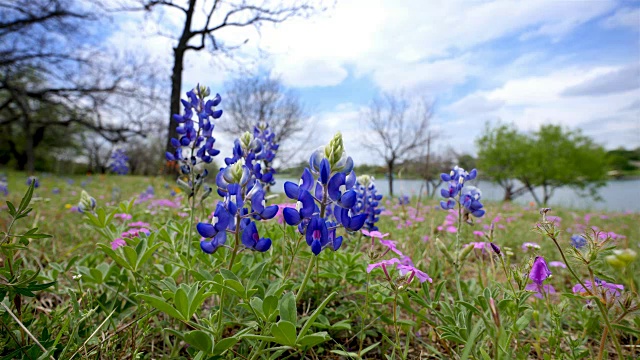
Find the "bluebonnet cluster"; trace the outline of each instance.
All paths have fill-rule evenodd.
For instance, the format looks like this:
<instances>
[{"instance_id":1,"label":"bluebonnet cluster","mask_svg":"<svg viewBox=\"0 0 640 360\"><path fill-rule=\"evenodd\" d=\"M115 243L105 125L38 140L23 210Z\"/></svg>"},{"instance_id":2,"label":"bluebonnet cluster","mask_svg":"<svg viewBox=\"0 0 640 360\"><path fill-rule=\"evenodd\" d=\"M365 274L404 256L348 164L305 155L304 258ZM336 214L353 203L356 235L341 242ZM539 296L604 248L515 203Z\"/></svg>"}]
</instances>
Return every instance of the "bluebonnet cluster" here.
<instances>
[{"instance_id":1,"label":"bluebonnet cluster","mask_svg":"<svg viewBox=\"0 0 640 360\"><path fill-rule=\"evenodd\" d=\"M405 194L398 197L398 205L402 206L405 205L409 205L410 203L410 198L409 196Z\"/></svg>"},{"instance_id":2,"label":"bluebonnet cluster","mask_svg":"<svg viewBox=\"0 0 640 360\"><path fill-rule=\"evenodd\" d=\"M222 114L222 110L214 110L214 107L219 105L221 101L221 97L218 93L213 99L205 100L210 94L210 90L206 87L199 86L187 93L189 100L181 100L185 110L184 115L176 114L173 115L173 119L179 124L176 129L177 133L181 135L180 139L171 138L171 143L176 149L174 153L167 152L166 155L167 160L176 160L182 162L181 171L185 174L189 174L192 168L199 160L206 163L211 163L213 159L212 157L217 155L220 151L213 148L216 139L211 136L214 126L211 120L220 118ZM185 157L182 150L186 149L192 152ZM197 114L197 123L193 120L194 112Z\"/></svg>"},{"instance_id":3,"label":"bluebonnet cluster","mask_svg":"<svg viewBox=\"0 0 640 360\"><path fill-rule=\"evenodd\" d=\"M383 196L381 194L377 194L374 178L368 175L363 175L358 177L357 178L355 188L357 195L357 199L356 204L353 209L355 213L367 215L364 226L368 231L375 231L379 228L375 225L379 218L380 213L385 209L379 206L379 202L381 201Z\"/></svg>"},{"instance_id":4,"label":"bluebonnet cluster","mask_svg":"<svg viewBox=\"0 0 640 360\"><path fill-rule=\"evenodd\" d=\"M216 178L217 192L224 199L217 203L211 223L198 223L196 228L200 235L205 239L200 242L201 248L204 252L211 254L226 243L226 237L228 233L241 235L241 242L246 248L261 252L267 251L271 246L271 239L260 237L254 220L267 220L275 217L278 211L278 205L265 206L265 194L261 182L256 179L251 170L245 163L243 157L234 163L220 170Z\"/></svg>"},{"instance_id":5,"label":"bluebonnet cluster","mask_svg":"<svg viewBox=\"0 0 640 360\"><path fill-rule=\"evenodd\" d=\"M34 183L34 188L38 188L39 186L39 180L38 178L34 176L31 176L27 178L26 184L27 186L31 186L32 182Z\"/></svg>"},{"instance_id":6,"label":"bluebonnet cluster","mask_svg":"<svg viewBox=\"0 0 640 360\"><path fill-rule=\"evenodd\" d=\"M353 188L356 182L356 176L353 170L353 161L344 150L342 135L338 132L327 146L320 147L311 156L308 168L305 168L298 184L289 181L284 184L284 189L287 196L296 201L296 208L284 208L283 215L286 223L292 226L297 226L301 234L305 235L306 240L312 251L317 256L324 248L330 248L335 251L341 247L342 241L342 236L336 236L337 227L342 226L349 231L356 231L362 228L367 218L367 214L357 214L354 210L357 200L357 193Z\"/></svg>"},{"instance_id":7,"label":"bluebonnet cluster","mask_svg":"<svg viewBox=\"0 0 640 360\"><path fill-rule=\"evenodd\" d=\"M233 156L230 158L225 158L225 162L227 166L234 164L242 159L245 165L251 173L251 176L258 180L263 184L270 184L274 183L273 176L275 172L266 161L273 161L275 154L272 149L273 145L263 138L253 135L249 132L245 132L242 136L234 141Z\"/></svg>"},{"instance_id":8,"label":"bluebonnet cluster","mask_svg":"<svg viewBox=\"0 0 640 360\"><path fill-rule=\"evenodd\" d=\"M129 172L129 168L128 164L129 158L126 154L123 149L116 149L111 155L109 167L110 167L111 171L119 175L125 175Z\"/></svg>"},{"instance_id":9,"label":"bluebonnet cluster","mask_svg":"<svg viewBox=\"0 0 640 360\"><path fill-rule=\"evenodd\" d=\"M267 176L273 177L275 171L272 166L273 161L279 148L279 144L276 143L275 134L270 128L268 122L262 121L254 126L254 137L262 142L263 146L263 150L258 157L256 155L256 160L262 161L263 166L263 174L271 174ZM272 180L269 184L273 185L276 181ZM264 184L268 182L263 180Z\"/></svg>"},{"instance_id":10,"label":"bluebonnet cluster","mask_svg":"<svg viewBox=\"0 0 640 360\"><path fill-rule=\"evenodd\" d=\"M469 172L460 167L455 166L449 174L445 173L441 173L441 179L447 183L447 188L441 189L441 194L447 201L441 201L441 207L446 210L453 209L456 203L456 199L464 209L463 213L465 220L469 221L469 215L476 217L482 217L485 213L481 199L481 191L477 188L472 186L464 187L466 181L474 180L477 176L477 170L474 169Z\"/></svg>"},{"instance_id":11,"label":"bluebonnet cluster","mask_svg":"<svg viewBox=\"0 0 640 360\"><path fill-rule=\"evenodd\" d=\"M214 156L218 155L220 151L213 148L216 139L211 135L214 128L213 120L222 117L222 110L213 110L222 101L219 93L212 99L206 99L210 94L209 87L199 86L187 93L188 100L181 100L185 110L183 115L174 114L173 119L179 124L176 129L181 138L172 138L171 143L176 149L174 153L166 152L165 156L167 160L179 162L181 173L185 175L190 175L192 179L188 181L178 181L180 185L191 190L190 196L194 196L208 174L206 169L200 174L194 176L193 172L196 165L204 163L211 163ZM204 197L211 191L205 186L206 191ZM192 118L197 115L196 121Z\"/></svg>"},{"instance_id":12,"label":"bluebonnet cluster","mask_svg":"<svg viewBox=\"0 0 640 360\"><path fill-rule=\"evenodd\" d=\"M4 196L7 196L9 193L8 187L8 183L6 175L2 174L0 174L0 193L4 194Z\"/></svg>"}]
</instances>

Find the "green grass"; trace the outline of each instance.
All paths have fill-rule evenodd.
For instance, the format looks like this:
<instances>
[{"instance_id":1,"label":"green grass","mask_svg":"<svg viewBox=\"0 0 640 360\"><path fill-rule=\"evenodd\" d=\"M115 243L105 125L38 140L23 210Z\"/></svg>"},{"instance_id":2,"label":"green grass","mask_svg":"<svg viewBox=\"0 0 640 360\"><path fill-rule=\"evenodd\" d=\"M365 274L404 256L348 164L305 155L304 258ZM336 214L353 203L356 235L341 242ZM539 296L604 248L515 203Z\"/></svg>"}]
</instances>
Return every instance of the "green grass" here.
<instances>
[{"instance_id":1,"label":"green grass","mask_svg":"<svg viewBox=\"0 0 640 360\"><path fill-rule=\"evenodd\" d=\"M214 283L229 260L230 250L221 250L210 256L197 249L198 235L192 235L193 270L185 270L178 256L182 237L189 227L186 200L179 209L149 208L149 202L132 205L132 221L150 222L154 241L160 246L135 274L119 265L97 244L110 244L83 215L68 209L79 201L82 181L87 181L85 188L108 213L151 186L155 189L155 199L170 198L173 180L161 177L109 176L72 176L73 185L56 176L42 176L31 205L35 209L11 231L15 235L35 227L52 238L32 239L27 249L16 250L13 264L24 271L39 271L38 283L57 281L53 287L20 298L20 320L55 358L143 358L193 358L197 352L196 340L183 335L201 328L218 343L223 338L238 341L220 356L227 358L325 358L352 357L362 349L371 348L363 357L434 358L494 358L495 343L506 343L514 358L589 358L598 356L603 326L596 309L586 306L586 299L563 296L576 284L567 269L551 268L553 275L549 281L558 292L547 300L523 299L526 309L515 316L510 304L510 289L497 257L490 252L473 250L461 267L461 291L468 306L457 299L454 267L436 245L436 237L455 255L456 234L447 231L446 212L436 209L440 200L429 200L404 208L388 202L384 206L394 214L381 216L379 230L398 242L396 247L432 278L434 283L420 285L414 280L396 297L380 268L367 275L368 254L380 255L385 249L358 234L346 234L343 246L338 252L322 251L300 301L293 305L297 312L297 332L330 294L337 291L311 324L309 333L320 333L325 337L312 347L295 349L262 339L277 319L259 320L246 302L228 291L222 296ZM562 260L553 242L532 230L541 219L538 209L512 204L488 203L486 216L462 227L460 244L487 240L474 231L490 232L484 227L496 220L493 242L501 246L506 261L522 284L528 283L527 274L535 256L544 256L547 262ZM296 292L308 268L310 251L293 229L271 221L260 226L261 236L270 236L274 244L268 253L241 252L232 270L244 284L262 263L265 269L254 285L263 302L271 291L280 305L287 294ZM565 249L570 248L570 238L590 214L589 225L622 236L613 242L618 248L639 250L640 215L554 208L550 215L560 217L558 242ZM141 300L136 294L147 294L161 299L173 296L166 281L213 287L193 316L181 322ZM1 307L0 358L37 358L43 351ZM625 286L625 297L640 285L639 262L637 258L624 270L618 270L601 261L594 266L602 278ZM631 331L640 327L636 313L621 321L615 335L629 356L638 356L638 335ZM10 194L7 199L17 205L27 188L23 173L8 172ZM492 330L491 310L483 306L489 298L497 299L502 332ZM223 316L223 329L217 329L219 297L232 302ZM196 218L212 212L218 197L214 194L204 202L206 210L196 212ZM7 229L10 219L4 206L0 221L0 231ZM111 220L116 234L125 229L127 221ZM522 251L523 242L536 242L541 249ZM606 340L603 351L614 357L615 348ZM589 277L585 267L574 264L581 278ZM6 297L3 303L17 312L15 304ZM2 265L6 270L8 252L3 250ZM611 306L611 315L619 315L620 307ZM512 339L504 335L517 326ZM115 189L119 189L119 199L112 199ZM273 203L288 201L280 196ZM60 188L60 194L53 194L52 188ZM392 258L391 252L380 259ZM397 318L394 326L394 303Z\"/></svg>"}]
</instances>

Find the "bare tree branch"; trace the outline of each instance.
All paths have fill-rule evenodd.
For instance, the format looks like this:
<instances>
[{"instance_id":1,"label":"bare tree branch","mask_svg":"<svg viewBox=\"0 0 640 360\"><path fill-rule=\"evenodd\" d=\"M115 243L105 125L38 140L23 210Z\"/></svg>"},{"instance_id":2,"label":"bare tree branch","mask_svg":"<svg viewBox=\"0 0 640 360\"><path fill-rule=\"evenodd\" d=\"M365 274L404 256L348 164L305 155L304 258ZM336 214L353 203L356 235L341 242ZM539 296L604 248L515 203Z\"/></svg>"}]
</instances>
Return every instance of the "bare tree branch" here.
<instances>
[{"instance_id":1,"label":"bare tree branch","mask_svg":"<svg viewBox=\"0 0 640 360\"><path fill-rule=\"evenodd\" d=\"M428 143L430 136L429 128L432 115L432 106L424 100L420 99L412 101L401 93L396 94L386 93L372 100L370 107L362 112L361 117L371 130L371 134L365 138L364 146L380 155L384 160L387 167L390 195L393 196L393 182L394 168L397 163L407 160Z\"/></svg>"}]
</instances>

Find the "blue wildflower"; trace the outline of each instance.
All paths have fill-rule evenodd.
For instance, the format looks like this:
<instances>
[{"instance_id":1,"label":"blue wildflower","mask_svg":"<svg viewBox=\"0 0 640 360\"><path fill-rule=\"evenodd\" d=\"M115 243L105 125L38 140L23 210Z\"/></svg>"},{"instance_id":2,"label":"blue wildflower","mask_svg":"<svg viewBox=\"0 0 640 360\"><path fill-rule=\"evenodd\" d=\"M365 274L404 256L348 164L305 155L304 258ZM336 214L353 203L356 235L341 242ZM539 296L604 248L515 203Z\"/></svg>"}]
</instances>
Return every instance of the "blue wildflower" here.
<instances>
[{"instance_id":1,"label":"blue wildflower","mask_svg":"<svg viewBox=\"0 0 640 360\"><path fill-rule=\"evenodd\" d=\"M363 227L368 215L364 213L359 214L354 211L358 198L357 192L353 188L356 182L356 177L353 171L354 163L344 150L341 133L337 133L332 139L327 146L320 147L310 155L309 167L305 168L298 184L291 182L285 182L284 189L288 198L296 201L296 208L283 208L283 216L287 224L298 227L298 231L305 236L307 243L316 257L324 248L330 248L335 251L341 247L342 237L335 234L336 227L342 226L349 231L356 231ZM333 216L337 222L333 221Z\"/></svg>"},{"instance_id":2,"label":"blue wildflower","mask_svg":"<svg viewBox=\"0 0 640 360\"><path fill-rule=\"evenodd\" d=\"M252 222L244 228L242 235L242 242L244 246L255 251L264 252L268 251L272 244L271 239L267 238L260 238L256 227L255 222Z\"/></svg>"},{"instance_id":3,"label":"blue wildflower","mask_svg":"<svg viewBox=\"0 0 640 360\"><path fill-rule=\"evenodd\" d=\"M481 194L480 190L472 186L464 188L465 182L476 179L478 170L474 169L469 172L460 167L455 166L449 174L445 173L440 174L441 179L447 183L446 187L441 190L441 196L447 199L440 202L441 209L450 210L454 208L457 201L464 209L463 215L466 221L470 221L469 216L480 217L484 216L485 211L481 202Z\"/></svg>"},{"instance_id":4,"label":"blue wildflower","mask_svg":"<svg viewBox=\"0 0 640 360\"><path fill-rule=\"evenodd\" d=\"M7 178L4 174L0 174L0 193L4 194L4 196L8 196L9 192L8 187L8 183Z\"/></svg>"},{"instance_id":5,"label":"blue wildflower","mask_svg":"<svg viewBox=\"0 0 640 360\"><path fill-rule=\"evenodd\" d=\"M364 227L369 231L377 231L378 227L374 224L380 220L379 216L384 208L379 206L379 202L384 198L381 194L377 194L377 190L375 184L375 179L371 176L367 175L363 175L358 177L355 185L355 189L357 193L357 202L353 209L356 214L366 214L367 216Z\"/></svg>"},{"instance_id":6,"label":"blue wildflower","mask_svg":"<svg viewBox=\"0 0 640 360\"><path fill-rule=\"evenodd\" d=\"M34 188L38 188L39 186L39 180L37 177L33 176L29 176L27 179L26 184L27 186L31 186L32 182L34 183Z\"/></svg>"},{"instance_id":7,"label":"blue wildflower","mask_svg":"<svg viewBox=\"0 0 640 360\"><path fill-rule=\"evenodd\" d=\"M129 168L128 164L129 158L126 154L123 149L117 149L111 154L109 166L111 171L119 175L125 175L129 172Z\"/></svg>"},{"instance_id":8,"label":"blue wildflower","mask_svg":"<svg viewBox=\"0 0 640 360\"><path fill-rule=\"evenodd\" d=\"M575 235L571 236L571 244L574 248L579 249L580 249L586 246L587 245L587 241L582 235L574 234Z\"/></svg>"}]
</instances>

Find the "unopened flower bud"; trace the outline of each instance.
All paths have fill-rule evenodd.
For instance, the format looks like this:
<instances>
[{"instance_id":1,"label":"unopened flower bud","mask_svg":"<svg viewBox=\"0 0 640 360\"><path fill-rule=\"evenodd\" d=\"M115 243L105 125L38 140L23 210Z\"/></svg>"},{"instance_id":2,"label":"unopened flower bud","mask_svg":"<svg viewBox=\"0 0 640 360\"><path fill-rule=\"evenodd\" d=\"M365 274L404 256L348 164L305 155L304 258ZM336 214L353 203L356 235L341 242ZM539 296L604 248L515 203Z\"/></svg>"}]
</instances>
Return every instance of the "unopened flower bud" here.
<instances>
[{"instance_id":1,"label":"unopened flower bud","mask_svg":"<svg viewBox=\"0 0 640 360\"><path fill-rule=\"evenodd\" d=\"M497 255L501 255L501 251L500 247L492 242L491 241L490 245L492 249Z\"/></svg>"},{"instance_id":2,"label":"unopened flower bud","mask_svg":"<svg viewBox=\"0 0 640 360\"><path fill-rule=\"evenodd\" d=\"M461 248L460 253L459 257L460 261L464 261L474 248L474 246L472 245L467 245L462 249Z\"/></svg>"},{"instance_id":3,"label":"unopened flower bud","mask_svg":"<svg viewBox=\"0 0 640 360\"><path fill-rule=\"evenodd\" d=\"M250 132L246 131L240 138L240 142L243 149L246 150L250 148L253 140L253 136Z\"/></svg>"},{"instance_id":4,"label":"unopened flower bud","mask_svg":"<svg viewBox=\"0 0 640 360\"><path fill-rule=\"evenodd\" d=\"M436 238L436 242L435 240L436 245L440 251L441 251L450 262L453 263L455 262L444 243L438 238Z\"/></svg>"},{"instance_id":5,"label":"unopened flower bud","mask_svg":"<svg viewBox=\"0 0 640 360\"><path fill-rule=\"evenodd\" d=\"M78 205L78 209L82 212L87 212L85 211L93 212L96 207L97 204L95 198L94 198L88 194L85 190L82 190L81 194L81 198L79 203Z\"/></svg>"},{"instance_id":6,"label":"unopened flower bud","mask_svg":"<svg viewBox=\"0 0 640 360\"><path fill-rule=\"evenodd\" d=\"M199 96L201 99L209 96L210 94L210 88L206 86L202 85L199 85L198 89Z\"/></svg>"}]
</instances>

